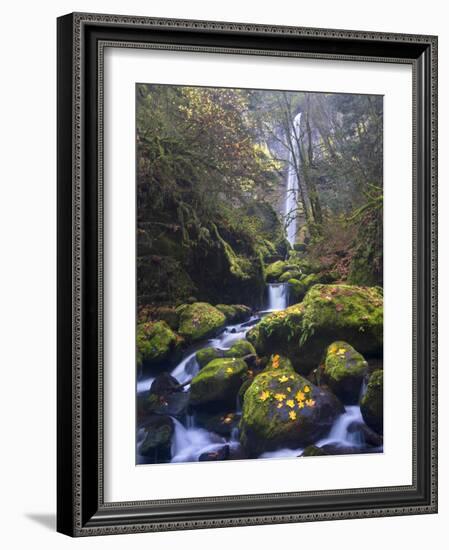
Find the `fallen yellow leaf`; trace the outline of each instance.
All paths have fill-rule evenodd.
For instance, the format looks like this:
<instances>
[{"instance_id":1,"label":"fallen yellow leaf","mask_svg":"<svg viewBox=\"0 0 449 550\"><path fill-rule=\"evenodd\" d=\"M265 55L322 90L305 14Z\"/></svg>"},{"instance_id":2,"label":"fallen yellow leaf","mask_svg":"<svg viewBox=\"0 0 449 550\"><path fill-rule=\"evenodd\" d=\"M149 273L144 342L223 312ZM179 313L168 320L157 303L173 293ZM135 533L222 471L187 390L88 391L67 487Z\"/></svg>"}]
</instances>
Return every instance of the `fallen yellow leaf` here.
<instances>
[{"instance_id":1,"label":"fallen yellow leaf","mask_svg":"<svg viewBox=\"0 0 449 550\"><path fill-rule=\"evenodd\" d=\"M279 401L283 401L286 397L286 395L281 393L278 393L274 395L275 399Z\"/></svg>"},{"instance_id":2,"label":"fallen yellow leaf","mask_svg":"<svg viewBox=\"0 0 449 550\"><path fill-rule=\"evenodd\" d=\"M288 407L293 408L295 406L295 402L291 399L290 399L286 401L287 406L290 406Z\"/></svg>"},{"instance_id":3,"label":"fallen yellow leaf","mask_svg":"<svg viewBox=\"0 0 449 550\"><path fill-rule=\"evenodd\" d=\"M279 378L279 382L283 383L287 381L288 381L288 377L287 377L284 375Z\"/></svg>"},{"instance_id":4,"label":"fallen yellow leaf","mask_svg":"<svg viewBox=\"0 0 449 550\"><path fill-rule=\"evenodd\" d=\"M295 397L298 402L304 401L305 397L305 395L302 391L298 391Z\"/></svg>"},{"instance_id":5,"label":"fallen yellow leaf","mask_svg":"<svg viewBox=\"0 0 449 550\"><path fill-rule=\"evenodd\" d=\"M289 414L289 416L291 420L295 420L296 418L296 412L294 411L290 411Z\"/></svg>"},{"instance_id":6,"label":"fallen yellow leaf","mask_svg":"<svg viewBox=\"0 0 449 550\"><path fill-rule=\"evenodd\" d=\"M269 392L264 390L265 391L262 391L259 397L261 401L263 401L267 400L270 396Z\"/></svg>"},{"instance_id":7,"label":"fallen yellow leaf","mask_svg":"<svg viewBox=\"0 0 449 550\"><path fill-rule=\"evenodd\" d=\"M306 385L305 387L304 385L303 392L307 393L310 392L310 387Z\"/></svg>"},{"instance_id":8,"label":"fallen yellow leaf","mask_svg":"<svg viewBox=\"0 0 449 550\"><path fill-rule=\"evenodd\" d=\"M313 399L309 399L305 401L305 404L310 407L313 407L315 405L315 401Z\"/></svg>"}]
</instances>

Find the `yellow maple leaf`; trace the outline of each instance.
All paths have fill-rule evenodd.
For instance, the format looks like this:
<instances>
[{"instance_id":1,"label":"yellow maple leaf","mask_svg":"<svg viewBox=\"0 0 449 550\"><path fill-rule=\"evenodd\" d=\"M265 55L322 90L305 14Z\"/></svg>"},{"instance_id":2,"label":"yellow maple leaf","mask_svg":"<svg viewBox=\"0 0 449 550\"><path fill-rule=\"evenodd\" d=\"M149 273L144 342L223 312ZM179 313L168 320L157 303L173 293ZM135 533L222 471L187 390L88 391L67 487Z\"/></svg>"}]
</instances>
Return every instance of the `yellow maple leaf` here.
<instances>
[{"instance_id":1,"label":"yellow maple leaf","mask_svg":"<svg viewBox=\"0 0 449 550\"><path fill-rule=\"evenodd\" d=\"M291 392L291 387L288 387L286 388L288 392Z\"/></svg>"},{"instance_id":2,"label":"yellow maple leaf","mask_svg":"<svg viewBox=\"0 0 449 550\"><path fill-rule=\"evenodd\" d=\"M302 391L298 391L295 396L297 401L299 402L304 401L305 397L305 395Z\"/></svg>"},{"instance_id":3,"label":"yellow maple leaf","mask_svg":"<svg viewBox=\"0 0 449 550\"><path fill-rule=\"evenodd\" d=\"M295 402L291 399L290 399L286 401L287 406L291 408L293 408L295 406Z\"/></svg>"},{"instance_id":4,"label":"yellow maple leaf","mask_svg":"<svg viewBox=\"0 0 449 550\"><path fill-rule=\"evenodd\" d=\"M309 393L310 391L310 387L306 385L306 386L303 387L303 392L305 393Z\"/></svg>"},{"instance_id":5,"label":"yellow maple leaf","mask_svg":"<svg viewBox=\"0 0 449 550\"><path fill-rule=\"evenodd\" d=\"M229 367L226 369L226 373L230 374L233 373L233 369L230 367Z\"/></svg>"},{"instance_id":6,"label":"yellow maple leaf","mask_svg":"<svg viewBox=\"0 0 449 550\"><path fill-rule=\"evenodd\" d=\"M263 401L267 400L270 396L269 392L264 390L265 391L262 391L259 397L261 401Z\"/></svg>"},{"instance_id":7,"label":"yellow maple leaf","mask_svg":"<svg viewBox=\"0 0 449 550\"><path fill-rule=\"evenodd\" d=\"M309 399L305 401L305 404L310 407L313 407L315 405L315 401L313 399Z\"/></svg>"},{"instance_id":8,"label":"yellow maple leaf","mask_svg":"<svg viewBox=\"0 0 449 550\"><path fill-rule=\"evenodd\" d=\"M279 401L283 401L286 397L286 395L281 393L278 393L274 395L275 399Z\"/></svg>"},{"instance_id":9,"label":"yellow maple leaf","mask_svg":"<svg viewBox=\"0 0 449 550\"><path fill-rule=\"evenodd\" d=\"M280 402L277 404L277 408L279 409L282 408L283 404L284 403Z\"/></svg>"},{"instance_id":10,"label":"yellow maple leaf","mask_svg":"<svg viewBox=\"0 0 449 550\"><path fill-rule=\"evenodd\" d=\"M346 352L347 351L343 348L341 348L337 350L336 353L338 355L344 355Z\"/></svg>"},{"instance_id":11,"label":"yellow maple leaf","mask_svg":"<svg viewBox=\"0 0 449 550\"><path fill-rule=\"evenodd\" d=\"M279 382L283 383L284 382L288 381L288 377L287 377L284 375L279 378Z\"/></svg>"},{"instance_id":12,"label":"yellow maple leaf","mask_svg":"<svg viewBox=\"0 0 449 550\"><path fill-rule=\"evenodd\" d=\"M290 375L290 377L289 378L293 380L294 379L294 375Z\"/></svg>"},{"instance_id":13,"label":"yellow maple leaf","mask_svg":"<svg viewBox=\"0 0 449 550\"><path fill-rule=\"evenodd\" d=\"M301 409L305 407L304 402L302 402L302 401L298 403L298 407Z\"/></svg>"},{"instance_id":14,"label":"yellow maple leaf","mask_svg":"<svg viewBox=\"0 0 449 550\"><path fill-rule=\"evenodd\" d=\"M291 420L295 420L296 418L296 412L294 411L290 411L289 413L289 417Z\"/></svg>"}]
</instances>

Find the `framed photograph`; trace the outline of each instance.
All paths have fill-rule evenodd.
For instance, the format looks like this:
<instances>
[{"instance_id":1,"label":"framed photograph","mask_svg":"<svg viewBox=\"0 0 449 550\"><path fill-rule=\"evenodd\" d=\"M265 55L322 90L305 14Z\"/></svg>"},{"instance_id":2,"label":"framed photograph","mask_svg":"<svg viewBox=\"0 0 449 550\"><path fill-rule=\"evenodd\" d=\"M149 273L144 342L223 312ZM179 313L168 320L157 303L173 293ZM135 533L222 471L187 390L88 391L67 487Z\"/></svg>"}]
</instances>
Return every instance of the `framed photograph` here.
<instances>
[{"instance_id":1,"label":"framed photograph","mask_svg":"<svg viewBox=\"0 0 449 550\"><path fill-rule=\"evenodd\" d=\"M428 513L437 512L437 270L437 37L78 13L58 18L58 532L78 536Z\"/></svg>"}]
</instances>

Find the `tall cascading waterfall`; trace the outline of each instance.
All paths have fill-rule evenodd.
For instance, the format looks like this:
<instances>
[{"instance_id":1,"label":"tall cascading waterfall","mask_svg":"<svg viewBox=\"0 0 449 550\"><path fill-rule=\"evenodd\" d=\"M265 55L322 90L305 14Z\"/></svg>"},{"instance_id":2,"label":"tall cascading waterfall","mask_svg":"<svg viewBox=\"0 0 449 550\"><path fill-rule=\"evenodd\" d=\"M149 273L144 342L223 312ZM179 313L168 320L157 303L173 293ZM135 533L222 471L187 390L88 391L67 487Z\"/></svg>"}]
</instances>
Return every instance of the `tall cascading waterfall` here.
<instances>
[{"instance_id":1,"label":"tall cascading waterfall","mask_svg":"<svg viewBox=\"0 0 449 550\"><path fill-rule=\"evenodd\" d=\"M299 186L298 177L295 167L295 158L299 160L299 154L297 141L300 136L300 126L302 113L298 113L293 120L293 127L291 131L291 141L293 149L289 151L289 165L287 179L287 188L286 192L284 214L287 221L287 239L292 246L294 245L296 238L298 217L297 216L297 206Z\"/></svg>"}]
</instances>

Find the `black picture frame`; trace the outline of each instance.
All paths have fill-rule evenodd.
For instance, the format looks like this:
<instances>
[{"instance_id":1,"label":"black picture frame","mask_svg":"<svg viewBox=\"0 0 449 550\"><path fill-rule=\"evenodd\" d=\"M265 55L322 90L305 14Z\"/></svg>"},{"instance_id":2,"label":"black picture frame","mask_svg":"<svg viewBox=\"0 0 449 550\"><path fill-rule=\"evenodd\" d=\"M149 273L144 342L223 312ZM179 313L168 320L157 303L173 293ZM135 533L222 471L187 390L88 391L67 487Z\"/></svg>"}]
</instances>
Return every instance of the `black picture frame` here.
<instances>
[{"instance_id":1,"label":"black picture frame","mask_svg":"<svg viewBox=\"0 0 449 550\"><path fill-rule=\"evenodd\" d=\"M58 18L58 40L57 76L58 82L58 227L58 402L57 531L72 536L80 536L292 522L429 513L437 512L437 129L437 37L431 36L166 19L75 13ZM255 55L291 55L314 58L403 63L411 64L413 69L413 211L413 402L413 484L405 486L292 493L247 495L156 501L131 502L105 503L103 497L103 432L102 285L103 278L102 255L102 118L102 47L110 42L122 47L151 45L168 49L216 51L224 48L227 53L249 53Z\"/></svg>"}]
</instances>

